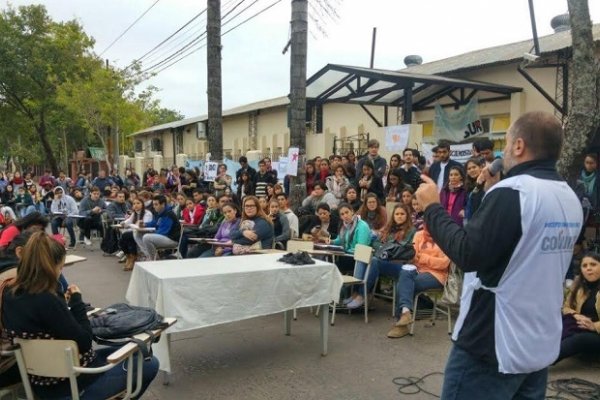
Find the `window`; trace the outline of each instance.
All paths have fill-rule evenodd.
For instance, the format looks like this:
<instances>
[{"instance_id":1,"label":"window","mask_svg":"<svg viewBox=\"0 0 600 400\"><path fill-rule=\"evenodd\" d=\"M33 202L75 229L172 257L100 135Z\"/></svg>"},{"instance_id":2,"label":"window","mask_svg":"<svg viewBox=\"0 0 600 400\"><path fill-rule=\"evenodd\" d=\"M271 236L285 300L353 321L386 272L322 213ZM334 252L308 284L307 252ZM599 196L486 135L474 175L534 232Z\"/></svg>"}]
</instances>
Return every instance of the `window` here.
<instances>
[{"instance_id":1,"label":"window","mask_svg":"<svg viewBox=\"0 0 600 400\"><path fill-rule=\"evenodd\" d=\"M196 136L198 140L206 139L206 123L204 122L199 122L198 121L197 126Z\"/></svg>"},{"instance_id":2,"label":"window","mask_svg":"<svg viewBox=\"0 0 600 400\"><path fill-rule=\"evenodd\" d=\"M162 142L160 138L153 138L151 141L151 151L156 152L161 152L162 150Z\"/></svg>"},{"instance_id":3,"label":"window","mask_svg":"<svg viewBox=\"0 0 600 400\"><path fill-rule=\"evenodd\" d=\"M136 153L140 153L143 152L143 143L141 140L137 139L135 141L134 150Z\"/></svg>"}]
</instances>

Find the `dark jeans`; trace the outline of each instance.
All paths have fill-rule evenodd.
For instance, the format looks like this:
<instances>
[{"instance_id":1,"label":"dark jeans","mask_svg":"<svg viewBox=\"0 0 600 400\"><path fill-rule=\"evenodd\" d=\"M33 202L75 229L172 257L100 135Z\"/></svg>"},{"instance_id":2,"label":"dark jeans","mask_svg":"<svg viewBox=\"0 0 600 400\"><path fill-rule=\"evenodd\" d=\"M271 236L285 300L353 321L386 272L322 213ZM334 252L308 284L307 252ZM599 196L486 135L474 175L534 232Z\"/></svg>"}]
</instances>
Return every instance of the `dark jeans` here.
<instances>
[{"instance_id":1,"label":"dark jeans","mask_svg":"<svg viewBox=\"0 0 600 400\"><path fill-rule=\"evenodd\" d=\"M558 362L566 358L581 354L600 354L600 334L591 331L585 332L576 333L566 338L561 341L559 357L556 362Z\"/></svg>"},{"instance_id":2,"label":"dark jeans","mask_svg":"<svg viewBox=\"0 0 600 400\"><path fill-rule=\"evenodd\" d=\"M126 254L137 255L137 244L134 239L132 231L127 231L122 234L119 240L119 248Z\"/></svg>"},{"instance_id":3,"label":"dark jeans","mask_svg":"<svg viewBox=\"0 0 600 400\"><path fill-rule=\"evenodd\" d=\"M403 307L413 310L414 296L420 292L431 289L443 288L443 285L430 273L419 273L415 270L408 271L401 268L399 279L396 286L398 299L396 303L396 311L395 315L399 318Z\"/></svg>"},{"instance_id":4,"label":"dark jeans","mask_svg":"<svg viewBox=\"0 0 600 400\"><path fill-rule=\"evenodd\" d=\"M75 246L76 240L73 225L74 227L74 222L72 218L64 217L53 217L51 224L51 229L53 234L59 234L59 227L63 226L63 222L68 232L70 237L70 241L69 243L71 247Z\"/></svg>"},{"instance_id":5,"label":"dark jeans","mask_svg":"<svg viewBox=\"0 0 600 400\"><path fill-rule=\"evenodd\" d=\"M543 400L545 397L548 372L547 368L532 373L516 374L504 374L497 371L497 366L491 365L473 357L469 353L453 344L446 366L441 400L470 400L475 399L498 400Z\"/></svg>"},{"instance_id":6,"label":"dark jeans","mask_svg":"<svg viewBox=\"0 0 600 400\"><path fill-rule=\"evenodd\" d=\"M403 264L386 261L378 258L372 257L369 275L367 278L367 289L369 293L373 291L376 281L380 275L392 278L394 282L398 282L400 276L400 272ZM360 292L362 294L362 286Z\"/></svg>"},{"instance_id":7,"label":"dark jeans","mask_svg":"<svg viewBox=\"0 0 600 400\"><path fill-rule=\"evenodd\" d=\"M91 383L86 386L79 385L80 397L83 400L92 400L109 398L125 390L127 379L127 362L124 361L106 372L102 373ZM142 389L136 398L140 398L157 374L159 366L158 360L153 356L150 360L144 361L143 365L142 380ZM50 399L62 400L70 399L72 396L52 396L51 391L38 388L36 392L41 398ZM107 356L114 352L116 348L102 348L95 351L99 360L105 360ZM138 354L134 357L133 386L133 390L135 391L137 359Z\"/></svg>"},{"instance_id":8,"label":"dark jeans","mask_svg":"<svg viewBox=\"0 0 600 400\"><path fill-rule=\"evenodd\" d=\"M82 235L85 235L86 238L90 238L91 233L91 229L96 229L102 232L103 230L102 222L100 214L95 214L79 220L78 225L81 229L80 236L80 240L83 240Z\"/></svg>"}]
</instances>

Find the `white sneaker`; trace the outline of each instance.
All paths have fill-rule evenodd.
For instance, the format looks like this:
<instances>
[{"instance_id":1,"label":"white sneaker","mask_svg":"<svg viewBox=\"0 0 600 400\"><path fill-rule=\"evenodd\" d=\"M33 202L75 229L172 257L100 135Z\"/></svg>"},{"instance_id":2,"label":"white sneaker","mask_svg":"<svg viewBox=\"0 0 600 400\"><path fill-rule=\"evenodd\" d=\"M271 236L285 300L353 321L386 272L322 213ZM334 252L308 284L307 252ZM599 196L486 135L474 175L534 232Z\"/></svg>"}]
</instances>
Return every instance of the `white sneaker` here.
<instances>
[{"instance_id":1,"label":"white sneaker","mask_svg":"<svg viewBox=\"0 0 600 400\"><path fill-rule=\"evenodd\" d=\"M348 303L346 307L349 309L355 309L360 307L363 306L364 302L364 300L359 298L355 298L349 303Z\"/></svg>"},{"instance_id":2,"label":"white sneaker","mask_svg":"<svg viewBox=\"0 0 600 400\"><path fill-rule=\"evenodd\" d=\"M92 245L92 243L90 239L91 238L85 237L84 238L84 243L87 247L88 246Z\"/></svg>"},{"instance_id":3,"label":"white sneaker","mask_svg":"<svg viewBox=\"0 0 600 400\"><path fill-rule=\"evenodd\" d=\"M345 299L344 299L342 303L343 305L347 305L353 301L353 297L349 297Z\"/></svg>"},{"instance_id":4,"label":"white sneaker","mask_svg":"<svg viewBox=\"0 0 600 400\"><path fill-rule=\"evenodd\" d=\"M115 252L115 257L119 258L119 259L123 257L124 257L124 252L121 250L119 250L116 254Z\"/></svg>"}]
</instances>

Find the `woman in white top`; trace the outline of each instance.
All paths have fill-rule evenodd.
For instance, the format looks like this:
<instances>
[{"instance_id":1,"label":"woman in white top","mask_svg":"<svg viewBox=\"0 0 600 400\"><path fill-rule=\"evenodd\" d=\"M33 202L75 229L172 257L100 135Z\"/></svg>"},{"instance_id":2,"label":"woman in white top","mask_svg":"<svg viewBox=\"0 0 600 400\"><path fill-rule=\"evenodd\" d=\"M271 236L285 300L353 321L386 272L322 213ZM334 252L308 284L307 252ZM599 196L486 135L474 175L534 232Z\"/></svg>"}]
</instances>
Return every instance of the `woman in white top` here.
<instances>
[{"instance_id":1,"label":"woman in white top","mask_svg":"<svg viewBox=\"0 0 600 400\"><path fill-rule=\"evenodd\" d=\"M346 191L350 185L348 178L346 177L346 173L345 169L342 165L338 165L335 169L334 174L326 178L326 185L330 193L334 195L338 201L342 201Z\"/></svg>"},{"instance_id":2,"label":"woman in white top","mask_svg":"<svg viewBox=\"0 0 600 400\"><path fill-rule=\"evenodd\" d=\"M138 251L137 250L136 235L134 235L134 230L130 228L123 232L119 241L119 246L126 256L126 262L124 268L125 271L131 271L137 258ZM143 226L143 225L152 221L153 217L151 212L145 209L144 202L140 197L133 200L132 209L132 214L121 224L126 228L131 227L131 225Z\"/></svg>"}]
</instances>

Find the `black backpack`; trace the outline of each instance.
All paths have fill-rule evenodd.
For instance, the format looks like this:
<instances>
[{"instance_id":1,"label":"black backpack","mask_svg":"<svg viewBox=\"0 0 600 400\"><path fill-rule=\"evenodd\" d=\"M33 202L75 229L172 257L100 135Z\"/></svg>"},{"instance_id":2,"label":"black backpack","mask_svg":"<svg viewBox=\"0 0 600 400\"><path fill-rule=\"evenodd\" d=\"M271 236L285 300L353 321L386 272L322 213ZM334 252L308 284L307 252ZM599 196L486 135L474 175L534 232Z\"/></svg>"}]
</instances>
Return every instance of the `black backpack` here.
<instances>
[{"instance_id":1,"label":"black backpack","mask_svg":"<svg viewBox=\"0 0 600 400\"><path fill-rule=\"evenodd\" d=\"M94 315L90 322L94 339L97 343L106 345L119 346L131 341L137 343L146 359L151 353L151 348L150 344L157 341L151 331L160 328L164 328L168 325L163 322L163 317L154 310L150 308L133 306L123 303L118 303L105 308ZM152 338L147 346L141 341L131 338L135 335L141 333L148 333Z\"/></svg>"},{"instance_id":2,"label":"black backpack","mask_svg":"<svg viewBox=\"0 0 600 400\"><path fill-rule=\"evenodd\" d=\"M116 230L112 228L107 228L104 232L103 238L100 246L102 251L107 254L112 254L118 251L119 249L118 239Z\"/></svg>"}]
</instances>

